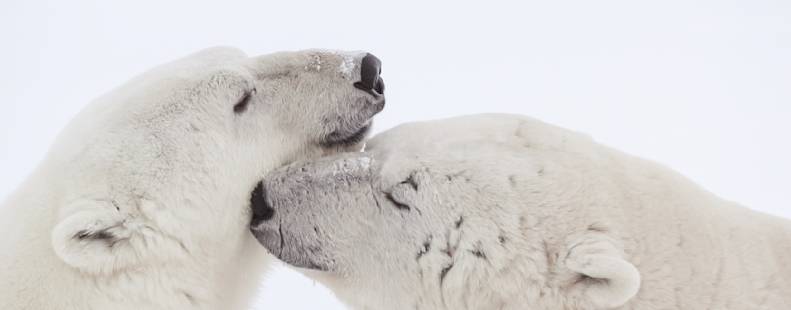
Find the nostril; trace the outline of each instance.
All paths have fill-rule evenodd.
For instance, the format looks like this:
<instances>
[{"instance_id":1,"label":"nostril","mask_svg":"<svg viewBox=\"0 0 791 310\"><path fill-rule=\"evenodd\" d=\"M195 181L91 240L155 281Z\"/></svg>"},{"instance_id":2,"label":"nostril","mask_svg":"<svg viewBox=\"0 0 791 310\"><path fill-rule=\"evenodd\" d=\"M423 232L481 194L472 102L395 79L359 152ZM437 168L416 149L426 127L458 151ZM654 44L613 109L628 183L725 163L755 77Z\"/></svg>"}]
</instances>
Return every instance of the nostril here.
<instances>
[{"instance_id":1,"label":"nostril","mask_svg":"<svg viewBox=\"0 0 791 310\"><path fill-rule=\"evenodd\" d=\"M253 191L250 198L251 206L253 214L251 225L254 226L264 221L270 220L274 215L274 209L270 205L267 200L266 190L263 185L263 182L259 182L255 189Z\"/></svg>"},{"instance_id":2,"label":"nostril","mask_svg":"<svg viewBox=\"0 0 791 310\"><path fill-rule=\"evenodd\" d=\"M381 77L379 77L375 83L374 89L377 93L381 94L384 94L385 89L385 85Z\"/></svg>"},{"instance_id":3,"label":"nostril","mask_svg":"<svg viewBox=\"0 0 791 310\"><path fill-rule=\"evenodd\" d=\"M379 79L379 75L381 72L381 62L378 58L368 52L363 58L361 64L361 79L360 83L368 90L374 90Z\"/></svg>"}]
</instances>

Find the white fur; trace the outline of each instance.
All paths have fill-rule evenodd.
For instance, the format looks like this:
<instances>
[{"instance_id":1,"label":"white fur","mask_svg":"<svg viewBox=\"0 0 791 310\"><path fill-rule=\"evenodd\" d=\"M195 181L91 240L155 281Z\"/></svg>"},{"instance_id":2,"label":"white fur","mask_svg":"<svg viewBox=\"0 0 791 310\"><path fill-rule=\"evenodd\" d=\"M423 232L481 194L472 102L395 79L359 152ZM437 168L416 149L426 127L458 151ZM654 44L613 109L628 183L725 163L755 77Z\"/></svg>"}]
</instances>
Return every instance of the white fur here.
<instances>
[{"instance_id":1,"label":"white fur","mask_svg":"<svg viewBox=\"0 0 791 310\"><path fill-rule=\"evenodd\" d=\"M275 217L253 228L257 239L281 259L302 268L306 274L326 284L338 297L356 309L791 309L791 221L755 212L714 196L673 171L649 161L636 158L598 144L586 136L517 115L478 115L407 124L382 133L368 142L366 153L338 155L294 164L272 172L264 183ZM371 162L363 169L351 164L361 158ZM338 166L350 167L346 173L335 173Z\"/></svg>"},{"instance_id":2,"label":"white fur","mask_svg":"<svg viewBox=\"0 0 791 310\"><path fill-rule=\"evenodd\" d=\"M359 149L360 145L327 145L325 138L331 135L336 139L364 127L382 107L382 99L352 87L360 72L338 73L337 66L359 66L361 55L351 64L347 53L314 50L249 57L234 48L212 48L154 69L102 96L84 110L64 129L40 166L0 208L0 309L245 309L258 284L261 272L269 259L248 232L250 192L263 175L271 169L299 158L309 158L344 150ZM245 109L233 109L247 95L250 99ZM334 66L326 69L311 65L318 62Z\"/></svg>"}]
</instances>

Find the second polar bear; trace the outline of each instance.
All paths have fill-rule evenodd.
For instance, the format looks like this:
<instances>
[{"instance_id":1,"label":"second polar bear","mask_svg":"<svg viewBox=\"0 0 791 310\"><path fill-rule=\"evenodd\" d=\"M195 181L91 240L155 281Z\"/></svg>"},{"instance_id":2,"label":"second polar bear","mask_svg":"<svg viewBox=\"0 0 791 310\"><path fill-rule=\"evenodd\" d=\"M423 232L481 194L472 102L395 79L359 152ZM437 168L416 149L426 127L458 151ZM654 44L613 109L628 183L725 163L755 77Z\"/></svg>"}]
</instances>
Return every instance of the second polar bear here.
<instances>
[{"instance_id":1,"label":"second polar bear","mask_svg":"<svg viewBox=\"0 0 791 310\"><path fill-rule=\"evenodd\" d=\"M0 309L50 310L147 309L245 309L257 287L267 258L246 229L250 220L249 193L267 171L295 160L359 148L374 115L384 108L379 60L369 54L311 50L250 57L233 48L212 48L151 70L101 97L85 109L64 129L35 173L0 207Z\"/></svg>"},{"instance_id":2,"label":"second polar bear","mask_svg":"<svg viewBox=\"0 0 791 310\"><path fill-rule=\"evenodd\" d=\"M585 136L522 116L500 115L479 115L403 125L378 135L369 142L365 153L343 154L295 164L275 171L262 183L252 228L259 241L281 260L295 266L332 289L340 299L356 309L780 309L791 308L791 221L755 212L715 196L667 168L597 144Z\"/></svg>"}]
</instances>

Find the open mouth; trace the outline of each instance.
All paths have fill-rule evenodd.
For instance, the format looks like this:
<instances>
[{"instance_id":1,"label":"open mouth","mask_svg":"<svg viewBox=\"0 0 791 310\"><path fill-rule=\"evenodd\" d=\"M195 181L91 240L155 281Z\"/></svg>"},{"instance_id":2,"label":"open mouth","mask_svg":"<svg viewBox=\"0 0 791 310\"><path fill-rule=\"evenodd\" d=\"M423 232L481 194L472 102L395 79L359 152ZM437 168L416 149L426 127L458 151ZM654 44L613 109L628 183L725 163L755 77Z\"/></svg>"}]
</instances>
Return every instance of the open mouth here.
<instances>
[{"instance_id":1,"label":"open mouth","mask_svg":"<svg viewBox=\"0 0 791 310\"><path fill-rule=\"evenodd\" d=\"M371 128L371 122L368 122L358 130L350 134L335 132L330 133L322 143L320 144L324 147L344 147L354 145L360 143L367 135Z\"/></svg>"}]
</instances>

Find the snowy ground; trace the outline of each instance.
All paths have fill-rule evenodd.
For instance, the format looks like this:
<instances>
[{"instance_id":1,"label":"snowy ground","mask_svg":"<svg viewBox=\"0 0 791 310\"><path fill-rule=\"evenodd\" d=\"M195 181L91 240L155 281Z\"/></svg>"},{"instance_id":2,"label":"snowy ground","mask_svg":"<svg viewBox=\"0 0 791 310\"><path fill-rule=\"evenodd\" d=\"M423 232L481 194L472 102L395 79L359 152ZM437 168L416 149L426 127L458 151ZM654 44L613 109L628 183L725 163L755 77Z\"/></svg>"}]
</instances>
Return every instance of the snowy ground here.
<instances>
[{"instance_id":1,"label":"snowy ground","mask_svg":"<svg viewBox=\"0 0 791 310\"><path fill-rule=\"evenodd\" d=\"M790 217L791 138L791 2L779 0L687 1L485 1L445 1L391 1L383 5L370 1L218 1L210 3L195 1L5 1L0 12L0 69L0 197L6 196L34 168L61 127L92 98L151 66L212 45L235 45L252 54L313 47L372 51L383 60L389 104L376 123L377 132L404 121L488 111L521 113L591 134L598 140L621 149L668 164L722 196L764 211ZM279 267L269 275L258 306L262 309L343 309L326 289L289 270Z\"/></svg>"}]
</instances>

